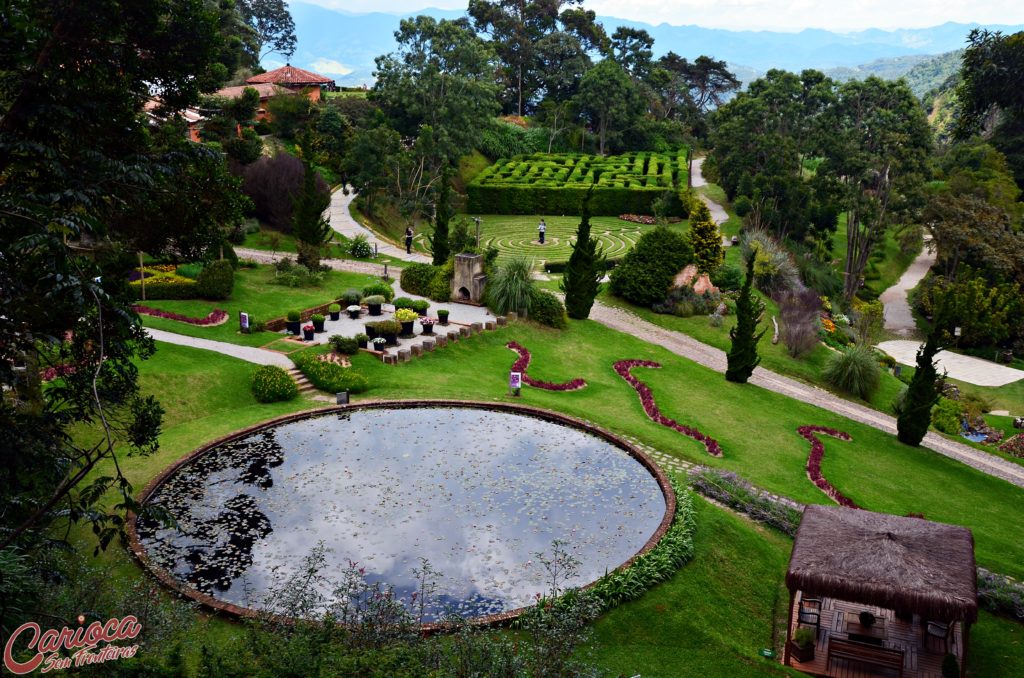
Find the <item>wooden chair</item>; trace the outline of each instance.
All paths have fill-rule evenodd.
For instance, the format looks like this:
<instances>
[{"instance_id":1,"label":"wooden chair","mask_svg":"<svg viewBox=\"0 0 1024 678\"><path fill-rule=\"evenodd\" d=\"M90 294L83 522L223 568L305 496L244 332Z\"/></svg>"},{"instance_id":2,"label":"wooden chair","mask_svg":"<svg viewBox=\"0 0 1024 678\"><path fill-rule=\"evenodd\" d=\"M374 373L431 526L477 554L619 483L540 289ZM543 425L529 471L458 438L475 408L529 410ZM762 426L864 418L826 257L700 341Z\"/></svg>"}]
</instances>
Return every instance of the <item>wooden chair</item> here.
<instances>
[{"instance_id":1,"label":"wooden chair","mask_svg":"<svg viewBox=\"0 0 1024 678\"><path fill-rule=\"evenodd\" d=\"M940 639L943 643L943 654L949 653L953 627L953 623L934 621L926 621L923 626L925 647L930 649L930 642L934 639Z\"/></svg>"},{"instance_id":2,"label":"wooden chair","mask_svg":"<svg viewBox=\"0 0 1024 678\"><path fill-rule=\"evenodd\" d=\"M816 634L820 633L820 618L822 609L821 600L816 598L807 598L802 596L799 605L797 623L798 628L802 624L812 626L816 629Z\"/></svg>"}]
</instances>

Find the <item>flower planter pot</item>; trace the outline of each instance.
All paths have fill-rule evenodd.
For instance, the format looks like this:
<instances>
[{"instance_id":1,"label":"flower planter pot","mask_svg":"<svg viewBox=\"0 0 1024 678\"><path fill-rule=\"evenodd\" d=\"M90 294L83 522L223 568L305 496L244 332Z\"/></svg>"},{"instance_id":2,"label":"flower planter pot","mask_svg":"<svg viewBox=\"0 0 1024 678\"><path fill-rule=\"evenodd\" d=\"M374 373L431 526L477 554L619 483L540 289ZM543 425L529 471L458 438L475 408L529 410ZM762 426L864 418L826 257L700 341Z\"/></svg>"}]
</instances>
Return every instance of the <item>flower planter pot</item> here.
<instances>
[{"instance_id":1,"label":"flower planter pot","mask_svg":"<svg viewBox=\"0 0 1024 678\"><path fill-rule=\"evenodd\" d=\"M438 314L438 320L440 324L444 325L448 325L448 315L444 315Z\"/></svg>"},{"instance_id":2,"label":"flower planter pot","mask_svg":"<svg viewBox=\"0 0 1024 678\"><path fill-rule=\"evenodd\" d=\"M313 323L315 332L320 333L325 332L324 325L325 321L315 321L314 319Z\"/></svg>"},{"instance_id":3,"label":"flower planter pot","mask_svg":"<svg viewBox=\"0 0 1024 678\"><path fill-rule=\"evenodd\" d=\"M422 334L427 335L433 335L433 327L432 323L427 325L422 325Z\"/></svg>"},{"instance_id":4,"label":"flower planter pot","mask_svg":"<svg viewBox=\"0 0 1024 678\"><path fill-rule=\"evenodd\" d=\"M370 304L368 306L369 316L381 316L381 304Z\"/></svg>"},{"instance_id":5,"label":"flower planter pot","mask_svg":"<svg viewBox=\"0 0 1024 678\"><path fill-rule=\"evenodd\" d=\"M401 336L405 337L409 337L414 336L414 325L415 321L401 322Z\"/></svg>"},{"instance_id":6,"label":"flower planter pot","mask_svg":"<svg viewBox=\"0 0 1024 678\"><path fill-rule=\"evenodd\" d=\"M296 336L300 334L301 330L301 321L286 321L286 326L288 333Z\"/></svg>"},{"instance_id":7,"label":"flower planter pot","mask_svg":"<svg viewBox=\"0 0 1024 678\"><path fill-rule=\"evenodd\" d=\"M366 340L359 340L358 343L358 348L362 349L366 349L368 346L368 341Z\"/></svg>"},{"instance_id":8,"label":"flower planter pot","mask_svg":"<svg viewBox=\"0 0 1024 678\"><path fill-rule=\"evenodd\" d=\"M364 324L365 333L371 341L378 336L376 327L370 324Z\"/></svg>"},{"instance_id":9,"label":"flower planter pot","mask_svg":"<svg viewBox=\"0 0 1024 678\"><path fill-rule=\"evenodd\" d=\"M811 644L805 647L798 646L792 641L790 641L790 654L792 659L802 663L813 661L815 657L815 645Z\"/></svg>"},{"instance_id":10,"label":"flower planter pot","mask_svg":"<svg viewBox=\"0 0 1024 678\"><path fill-rule=\"evenodd\" d=\"M360 311L348 311L348 315L350 319L358 319L360 316Z\"/></svg>"},{"instance_id":11,"label":"flower planter pot","mask_svg":"<svg viewBox=\"0 0 1024 678\"><path fill-rule=\"evenodd\" d=\"M331 322L332 321L338 321L340 318L340 311L338 312L331 312L329 313Z\"/></svg>"},{"instance_id":12,"label":"flower planter pot","mask_svg":"<svg viewBox=\"0 0 1024 678\"><path fill-rule=\"evenodd\" d=\"M399 342L398 341L398 335L383 335L386 341L386 346L397 346Z\"/></svg>"},{"instance_id":13,"label":"flower planter pot","mask_svg":"<svg viewBox=\"0 0 1024 678\"><path fill-rule=\"evenodd\" d=\"M303 337L304 341L311 341L314 339L314 335L315 331L314 330L310 330L302 329Z\"/></svg>"}]
</instances>

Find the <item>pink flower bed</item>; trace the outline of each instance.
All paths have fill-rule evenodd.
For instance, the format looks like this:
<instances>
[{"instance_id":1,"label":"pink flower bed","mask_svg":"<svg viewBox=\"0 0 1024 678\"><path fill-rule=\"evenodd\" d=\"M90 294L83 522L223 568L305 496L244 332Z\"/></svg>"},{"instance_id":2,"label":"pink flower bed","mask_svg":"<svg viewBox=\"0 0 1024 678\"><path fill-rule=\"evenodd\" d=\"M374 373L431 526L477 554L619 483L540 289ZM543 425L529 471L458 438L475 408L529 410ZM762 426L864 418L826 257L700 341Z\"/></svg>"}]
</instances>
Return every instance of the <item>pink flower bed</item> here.
<instances>
[{"instance_id":1,"label":"pink flower bed","mask_svg":"<svg viewBox=\"0 0 1024 678\"><path fill-rule=\"evenodd\" d=\"M554 383L537 380L532 378L526 373L531 359L531 354L525 347L513 341L506 344L506 347L516 352L520 356L512 366L511 371L522 373L522 379L528 385L535 388L552 391L571 391L580 389L586 386L586 381L581 378L576 378L568 382L560 383Z\"/></svg>"},{"instance_id":2,"label":"pink flower bed","mask_svg":"<svg viewBox=\"0 0 1024 678\"><path fill-rule=\"evenodd\" d=\"M1024 458L1024 434L1017 434L1009 439L999 447L999 450L1014 456Z\"/></svg>"},{"instance_id":3,"label":"pink flower bed","mask_svg":"<svg viewBox=\"0 0 1024 678\"><path fill-rule=\"evenodd\" d=\"M653 225L657 223L655 217L648 215L626 214L620 214L618 218L625 221L647 225Z\"/></svg>"},{"instance_id":4,"label":"pink flower bed","mask_svg":"<svg viewBox=\"0 0 1024 678\"><path fill-rule=\"evenodd\" d=\"M798 427L797 431L800 435L811 443L811 447L806 466L807 475L812 482L828 496L840 505L850 508L862 508L837 490L823 475L821 471L821 462L824 455L824 445L816 434L825 434L844 441L851 441L850 434L827 427L810 425Z\"/></svg>"},{"instance_id":5,"label":"pink flower bed","mask_svg":"<svg viewBox=\"0 0 1024 678\"><path fill-rule=\"evenodd\" d=\"M137 313L154 317L164 318L199 326L217 325L223 322L227 319L228 315L226 311L217 308L204 318L196 318L177 313L160 310L141 305L134 305L133 310Z\"/></svg>"},{"instance_id":6,"label":"pink flower bed","mask_svg":"<svg viewBox=\"0 0 1024 678\"><path fill-rule=\"evenodd\" d=\"M44 369L40 373L40 378L42 382L48 382L63 376L73 374L77 371L75 365L59 365Z\"/></svg>"},{"instance_id":7,"label":"pink flower bed","mask_svg":"<svg viewBox=\"0 0 1024 678\"><path fill-rule=\"evenodd\" d=\"M694 427L681 424L676 421L661 414L655 403L651 389L645 384L631 374L631 370L638 367L653 368L661 368L660 364L655 362L643 360L623 360L615 363L614 370L638 392L643 409L649 418L659 424L670 428L703 444L710 455L717 457L722 457L723 453L719 443L714 439L702 433Z\"/></svg>"}]
</instances>

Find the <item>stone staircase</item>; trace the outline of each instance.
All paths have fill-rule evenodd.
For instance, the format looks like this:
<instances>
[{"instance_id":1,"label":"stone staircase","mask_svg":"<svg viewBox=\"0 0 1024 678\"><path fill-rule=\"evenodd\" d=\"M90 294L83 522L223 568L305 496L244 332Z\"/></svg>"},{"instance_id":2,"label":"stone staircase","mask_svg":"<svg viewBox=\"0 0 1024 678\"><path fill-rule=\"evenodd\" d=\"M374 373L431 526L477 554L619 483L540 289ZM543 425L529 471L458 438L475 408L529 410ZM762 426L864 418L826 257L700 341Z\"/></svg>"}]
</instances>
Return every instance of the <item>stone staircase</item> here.
<instances>
[{"instance_id":1,"label":"stone staircase","mask_svg":"<svg viewBox=\"0 0 1024 678\"><path fill-rule=\"evenodd\" d=\"M287 371L293 381L297 384L299 393L301 394L315 392L316 388L312 385L301 371L297 368L294 367Z\"/></svg>"}]
</instances>

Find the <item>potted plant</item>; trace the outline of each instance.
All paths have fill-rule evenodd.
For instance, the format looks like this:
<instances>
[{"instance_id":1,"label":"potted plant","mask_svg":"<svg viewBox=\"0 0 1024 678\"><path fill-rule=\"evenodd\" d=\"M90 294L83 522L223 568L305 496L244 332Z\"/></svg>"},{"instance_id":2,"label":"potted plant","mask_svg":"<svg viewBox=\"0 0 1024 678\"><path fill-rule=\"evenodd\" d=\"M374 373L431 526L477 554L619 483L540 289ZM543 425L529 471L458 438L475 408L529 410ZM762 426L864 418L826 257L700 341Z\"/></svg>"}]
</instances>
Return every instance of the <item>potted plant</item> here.
<instances>
[{"instance_id":1,"label":"potted plant","mask_svg":"<svg viewBox=\"0 0 1024 678\"><path fill-rule=\"evenodd\" d=\"M385 300L382 295L370 295L362 301L368 306L369 315L373 316L377 316L381 315L381 307Z\"/></svg>"},{"instance_id":2,"label":"potted plant","mask_svg":"<svg viewBox=\"0 0 1024 678\"><path fill-rule=\"evenodd\" d=\"M401 325L401 335L404 337L411 337L414 333L414 324L419 315L414 310L406 308L401 308L396 310L395 314L395 318Z\"/></svg>"},{"instance_id":3,"label":"potted plant","mask_svg":"<svg viewBox=\"0 0 1024 678\"><path fill-rule=\"evenodd\" d=\"M802 663L813 661L815 657L815 633L813 629L806 627L798 627L794 633L790 643L790 653L792 658Z\"/></svg>"},{"instance_id":4,"label":"potted plant","mask_svg":"<svg viewBox=\"0 0 1024 678\"><path fill-rule=\"evenodd\" d=\"M371 343L374 351L382 352L385 348L386 343L386 339L382 337L378 337L371 340Z\"/></svg>"},{"instance_id":5,"label":"potted plant","mask_svg":"<svg viewBox=\"0 0 1024 678\"><path fill-rule=\"evenodd\" d=\"M363 333L359 333L354 336L360 349L366 349L368 345L369 338L367 334Z\"/></svg>"},{"instance_id":6,"label":"potted plant","mask_svg":"<svg viewBox=\"0 0 1024 678\"><path fill-rule=\"evenodd\" d=\"M414 310L421 316L426 316L427 311L430 305L426 300L413 300L411 308Z\"/></svg>"},{"instance_id":7,"label":"potted plant","mask_svg":"<svg viewBox=\"0 0 1024 678\"><path fill-rule=\"evenodd\" d=\"M370 321L372 322L365 323L364 326L367 337L371 340L379 336L378 321Z\"/></svg>"},{"instance_id":8,"label":"potted plant","mask_svg":"<svg viewBox=\"0 0 1024 678\"><path fill-rule=\"evenodd\" d=\"M291 310L287 312L287 316L286 326L289 333L296 336L300 334L301 318L301 313L297 310Z\"/></svg>"},{"instance_id":9,"label":"potted plant","mask_svg":"<svg viewBox=\"0 0 1024 678\"><path fill-rule=\"evenodd\" d=\"M330 320L334 321L338 321L340 318L341 305L334 303L328 307L328 311L330 315Z\"/></svg>"},{"instance_id":10,"label":"potted plant","mask_svg":"<svg viewBox=\"0 0 1024 678\"><path fill-rule=\"evenodd\" d=\"M392 304L394 305L395 309L413 309L414 307L415 301L410 298L406 297L398 297L393 300Z\"/></svg>"},{"instance_id":11,"label":"potted plant","mask_svg":"<svg viewBox=\"0 0 1024 678\"><path fill-rule=\"evenodd\" d=\"M347 307L346 310L351 320L360 318L361 308L358 304L354 304Z\"/></svg>"},{"instance_id":12,"label":"potted plant","mask_svg":"<svg viewBox=\"0 0 1024 678\"><path fill-rule=\"evenodd\" d=\"M324 324L326 319L324 315L320 314L312 314L311 319L315 332L324 332Z\"/></svg>"},{"instance_id":13,"label":"potted plant","mask_svg":"<svg viewBox=\"0 0 1024 678\"><path fill-rule=\"evenodd\" d=\"M307 341L311 341L314 339L315 327L313 324L307 324L302 327L303 340Z\"/></svg>"},{"instance_id":14,"label":"potted plant","mask_svg":"<svg viewBox=\"0 0 1024 678\"><path fill-rule=\"evenodd\" d=\"M398 336L401 331L401 325L398 321L392 320L387 320L378 322L377 330L380 336L386 340L386 345L391 346L398 345Z\"/></svg>"},{"instance_id":15,"label":"potted plant","mask_svg":"<svg viewBox=\"0 0 1024 678\"><path fill-rule=\"evenodd\" d=\"M340 296L339 300L341 304L347 306L359 304L362 297L359 291L351 288L349 288Z\"/></svg>"},{"instance_id":16,"label":"potted plant","mask_svg":"<svg viewBox=\"0 0 1024 678\"><path fill-rule=\"evenodd\" d=\"M422 327L422 333L425 335L433 335L433 327L435 323L435 319L425 317L420 319L420 323Z\"/></svg>"},{"instance_id":17,"label":"potted plant","mask_svg":"<svg viewBox=\"0 0 1024 678\"><path fill-rule=\"evenodd\" d=\"M437 312L438 320L441 325L448 325L449 310L445 309L439 309Z\"/></svg>"}]
</instances>

